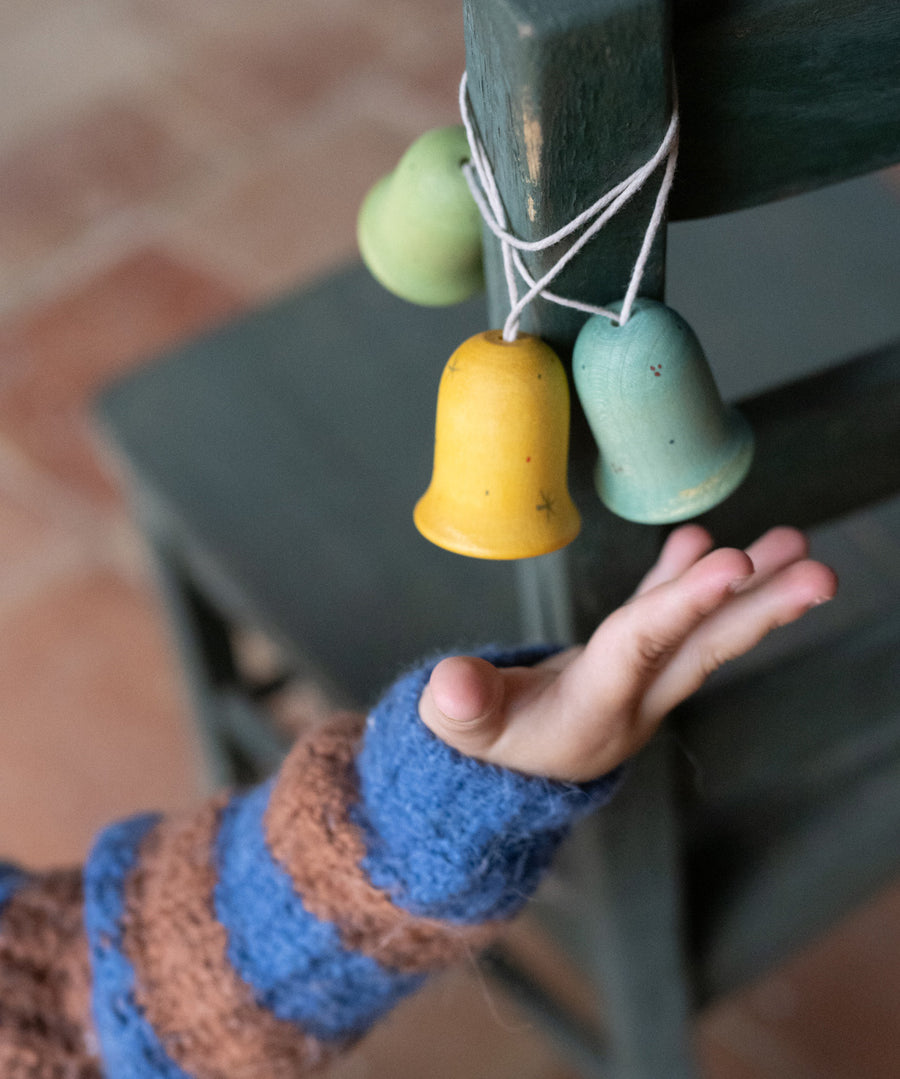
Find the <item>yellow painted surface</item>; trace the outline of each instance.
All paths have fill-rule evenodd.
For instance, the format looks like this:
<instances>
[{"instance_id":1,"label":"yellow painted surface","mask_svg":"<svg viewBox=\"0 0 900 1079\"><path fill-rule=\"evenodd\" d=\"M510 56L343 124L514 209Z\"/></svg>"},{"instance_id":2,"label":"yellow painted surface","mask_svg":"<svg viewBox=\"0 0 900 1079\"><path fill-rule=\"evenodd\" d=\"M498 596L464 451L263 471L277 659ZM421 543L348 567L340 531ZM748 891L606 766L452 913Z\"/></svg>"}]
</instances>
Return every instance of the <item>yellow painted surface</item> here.
<instances>
[{"instance_id":1,"label":"yellow painted surface","mask_svg":"<svg viewBox=\"0 0 900 1079\"><path fill-rule=\"evenodd\" d=\"M443 371L438 398L432 483L415 508L414 519L419 531L437 545L467 556L492 559L519 559L544 554L566 545L578 534L581 520L568 492L566 476L569 432L569 392L566 374L555 352L537 337L522 335L513 343L504 342L499 331L489 331L468 339L454 352Z\"/></svg>"}]
</instances>

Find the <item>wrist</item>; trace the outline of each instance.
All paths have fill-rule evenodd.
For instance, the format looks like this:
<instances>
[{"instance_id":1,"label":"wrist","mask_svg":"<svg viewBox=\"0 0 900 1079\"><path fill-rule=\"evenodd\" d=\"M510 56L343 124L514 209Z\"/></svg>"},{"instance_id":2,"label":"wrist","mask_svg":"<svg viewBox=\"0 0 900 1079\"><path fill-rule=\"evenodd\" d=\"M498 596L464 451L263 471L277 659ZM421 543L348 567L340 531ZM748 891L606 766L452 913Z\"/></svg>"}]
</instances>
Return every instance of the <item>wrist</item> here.
<instances>
[{"instance_id":1,"label":"wrist","mask_svg":"<svg viewBox=\"0 0 900 1079\"><path fill-rule=\"evenodd\" d=\"M418 717L418 701L440 656L399 678L369 715L357 763L360 800L354 818L366 837L365 869L375 885L386 890L397 904L417 913L466 923L510 916L535 888L558 845L573 823L610 799L618 783L618 771L587 784L571 784L520 773L468 757L439 739ZM559 649L537 647L511 651L489 648L478 654L498 666L524 666L536 663Z\"/></svg>"}]
</instances>

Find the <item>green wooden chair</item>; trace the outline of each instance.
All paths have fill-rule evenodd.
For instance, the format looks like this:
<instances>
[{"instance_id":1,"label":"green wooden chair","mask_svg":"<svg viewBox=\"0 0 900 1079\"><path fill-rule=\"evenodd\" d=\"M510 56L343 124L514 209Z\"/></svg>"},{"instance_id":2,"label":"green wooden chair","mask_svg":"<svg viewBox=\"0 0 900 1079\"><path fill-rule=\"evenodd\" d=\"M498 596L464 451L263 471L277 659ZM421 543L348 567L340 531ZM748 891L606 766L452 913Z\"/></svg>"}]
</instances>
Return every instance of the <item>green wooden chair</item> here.
<instances>
[{"instance_id":1,"label":"green wooden chair","mask_svg":"<svg viewBox=\"0 0 900 1079\"><path fill-rule=\"evenodd\" d=\"M548 912L548 920L602 989L609 1027L607 1044L589 1051L582 1036L568 1028L587 1068L637 1078L694 1076L689 1017L695 1008L765 969L897 868L898 713L894 626L855 632L839 644L694 702L676 728L708 781L702 797L680 798L672 737L660 737L637 763L637 774L611 811L587 825L573 846L571 879L589 882L578 918ZM466 4L471 98L515 233L528 239L551 233L576 211L652 155L670 119L673 56L680 99L682 142L669 219L730 212L845 178L900 158L900 12L891 4L745 3L726 5L576 2L553 6L509 1ZM898 351L894 349L744 402L757 436L757 461L745 485L706 520L719 539L741 544L778 519L811 526L896 491L898 475ZM579 639L620 596L593 556L615 546L615 564L629 584L637 577L635 530L597 511L569 556L569 618ZM601 303L623 295L652 207L651 189L608 224L609 233L572 263L554 289L571 297ZM566 351L584 317L548 304L536 304L526 325ZM494 322L505 314L505 289L496 256L490 266L489 302ZM663 295L665 253L660 241L643 282L644 294ZM575 433L572 472L589 478L594 448ZM553 625L546 584L536 581L531 588L537 620ZM527 993L529 979L497 957L500 968ZM838 776L828 764L840 744L849 767ZM540 174L535 178L534 125L541 131ZM870 757L872 740L892 750Z\"/></svg>"},{"instance_id":2,"label":"green wooden chair","mask_svg":"<svg viewBox=\"0 0 900 1079\"><path fill-rule=\"evenodd\" d=\"M562 553L514 565L467 561L429 546L410 527L410 509L428 481L435 387L442 362L465 336L503 320L507 301L496 245L487 240L487 299L444 310L414 309L387 295L358 266L242 319L108 389L99 405L99 420L133 476L136 511L155 551L214 773L219 781L245 781L273 767L285 749L258 704L269 688L247 679L234 647L235 628L252 624L281 643L293 673L312 674L345 703L366 704L404 661L421 652L489 639L581 638L629 592L659 546L660 530L620 522L601 507L590 484L596 452L582 417L574 416L570 484L586 522L581 537ZM690 1043L692 1013L784 957L900 869L899 621L896 614L712 685L633 763L631 780L613 805L578 831L561 862L567 902L544 898L539 915L603 995L604 1034L584 1030L504 951L491 952L485 962L551 1028L585 1075L681 1079L697 1075ZM682 114L682 146L670 221L742 209L858 175L900 159L900 8L891 0L852 0L830 7L814 0L747 0L721 5L653 0L464 0L471 102L515 230L526 239L546 235L653 154L670 119L673 58ZM743 487L705 519L720 541L742 544L777 521L811 527L889 498L900 488L900 346L894 345L756 393L741 403L758 437L756 461ZM555 290L593 303L623 294L654 198L640 194L565 272ZM726 249L672 245L670 261L690 273L703 257L752 259L761 219L741 220ZM584 316L536 301L525 322L567 357ZM650 260L642 291L658 298L664 291L665 229ZM704 783L685 782L686 747Z\"/></svg>"}]
</instances>

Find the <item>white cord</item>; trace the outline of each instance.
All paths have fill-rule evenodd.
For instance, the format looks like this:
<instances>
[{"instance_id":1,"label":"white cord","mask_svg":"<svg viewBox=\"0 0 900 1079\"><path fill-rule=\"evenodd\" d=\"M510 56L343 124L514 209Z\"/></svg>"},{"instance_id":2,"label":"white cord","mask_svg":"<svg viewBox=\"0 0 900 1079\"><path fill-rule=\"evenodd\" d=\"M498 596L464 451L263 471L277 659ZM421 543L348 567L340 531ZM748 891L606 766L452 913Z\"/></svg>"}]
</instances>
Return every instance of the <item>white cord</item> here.
<instances>
[{"instance_id":1,"label":"white cord","mask_svg":"<svg viewBox=\"0 0 900 1079\"><path fill-rule=\"evenodd\" d=\"M662 220L675 172L679 138L679 111L675 90L672 116L663 140L651 159L600 197L588 208L551 235L535 241L525 241L510 233L508 220L487 155L471 119L467 91L467 75L464 71L460 83L458 104L470 147L471 161L462 166L465 178L487 227L500 240L510 308L503 330L503 340L515 341L523 311L538 296L550 302L592 314L599 314L625 325L630 315L656 234ZM603 227L642 187L665 157L667 164L654 207L620 312L615 313L605 308L566 298L550 292L547 287L563 269ZM554 264L539 280L535 280L526 267L521 253L542 251L583 230ZM522 278L527 290L520 296L516 272Z\"/></svg>"}]
</instances>

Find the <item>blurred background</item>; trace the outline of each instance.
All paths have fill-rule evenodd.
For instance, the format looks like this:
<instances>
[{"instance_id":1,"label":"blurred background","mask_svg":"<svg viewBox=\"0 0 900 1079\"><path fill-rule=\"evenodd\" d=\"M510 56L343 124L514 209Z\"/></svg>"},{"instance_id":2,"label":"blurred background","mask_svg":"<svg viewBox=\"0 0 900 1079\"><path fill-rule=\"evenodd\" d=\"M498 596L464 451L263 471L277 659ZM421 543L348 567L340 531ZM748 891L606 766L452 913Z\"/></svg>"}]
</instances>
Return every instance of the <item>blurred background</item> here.
<instances>
[{"instance_id":1,"label":"blurred background","mask_svg":"<svg viewBox=\"0 0 900 1079\"><path fill-rule=\"evenodd\" d=\"M132 523L123 484L99 450L87 409L98 388L160 351L355 257L355 212L366 189L423 129L456 121L456 86L464 64L460 0L109 0L5 0L0 8L0 854L42 867L81 860L97 827L117 816L149 808L174 809L195 803L205 791L182 686L142 543ZM790 964L701 1018L698 1038L710 1079L878 1079L897 1075L896 1017L900 993L900 886L890 889ZM472 969L446 975L331 1072L337 1077L404 1076L563 1079L571 1073L534 1027ZM897 547L875 515L830 542L869 550L897 584ZM898 174L884 173L874 181L885 205L900 198ZM544 965L555 960L530 928L522 940ZM735 374L725 392L752 390ZM690 237L672 256L690 258ZM680 304L688 315L695 299L686 291ZM727 321L708 333L728 336Z\"/></svg>"}]
</instances>

